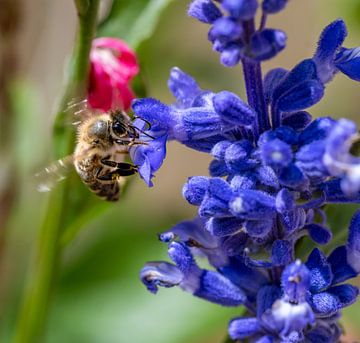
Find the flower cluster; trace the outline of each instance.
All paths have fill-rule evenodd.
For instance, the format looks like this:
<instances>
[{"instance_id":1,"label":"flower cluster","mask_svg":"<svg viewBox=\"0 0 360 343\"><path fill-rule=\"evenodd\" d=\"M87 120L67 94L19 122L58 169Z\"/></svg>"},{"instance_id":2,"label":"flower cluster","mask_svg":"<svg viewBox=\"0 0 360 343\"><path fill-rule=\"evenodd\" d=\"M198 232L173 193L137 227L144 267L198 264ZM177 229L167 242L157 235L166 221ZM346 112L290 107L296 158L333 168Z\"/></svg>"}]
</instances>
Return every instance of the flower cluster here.
<instances>
[{"instance_id":1,"label":"flower cluster","mask_svg":"<svg viewBox=\"0 0 360 343\"><path fill-rule=\"evenodd\" d=\"M220 53L220 59L223 64L230 67L239 63L239 61L248 58L258 61L268 60L285 48L286 40L286 35L283 31L269 28L265 28L266 20L266 16L270 14L274 14L285 8L287 0L276 1L270 0L263 1L262 6L263 15L259 30L255 30L253 19L258 9L258 0L252 0L241 1L233 0L225 0L221 1L221 8L225 14L210 0L193 1L189 8L189 14L204 23L211 24L211 28L208 34L208 38L212 42L214 50Z\"/></svg>"},{"instance_id":2,"label":"flower cluster","mask_svg":"<svg viewBox=\"0 0 360 343\"><path fill-rule=\"evenodd\" d=\"M342 46L347 33L344 21L337 19L323 30L314 56L302 61L289 71L278 67L262 78L260 61L275 56L285 45L285 33L266 28L266 16L284 9L287 0L262 0L262 18L259 29L255 30L254 17L258 8L258 0L221 0L218 5L210 0L194 0L189 7L189 15L212 25L208 36L226 66L242 62L247 93L247 103L228 90L217 93L201 89L193 78L177 68L172 69L168 85L177 100L173 105L166 105L155 99L149 98L134 101L132 107L136 115L150 122L152 139L145 146L131 148L131 156L147 184L152 185L151 179L165 158L167 141L175 140L195 150L211 154L213 159L209 167L210 176L194 176L189 178L183 189L183 196L191 204L198 207L198 217L193 220L182 222L160 236L160 240L168 244L168 254L173 263L163 262L148 263L141 272L141 279L150 291L155 293L159 286L167 287L178 286L196 296L224 306L246 306L247 317L233 319L229 326L229 336L234 339L247 339L251 342L338 342L342 333L339 323L341 309L355 302L359 292L357 288L343 282L360 274L360 211L355 213L350 224L347 244L336 248L327 256L318 247L311 250L306 260L301 261L297 256L296 243L304 236L309 236L316 245L326 245L332 238L324 208L329 203L360 203L360 159L352 154L352 145L359 138L355 124L347 119L335 120L329 117L315 119L305 110L320 101L324 94L326 84L340 71L354 80L360 80L360 48L348 49ZM196 261L198 255L207 258L213 270L200 269ZM223 15L219 7L227 13Z\"/></svg>"},{"instance_id":3,"label":"flower cluster","mask_svg":"<svg viewBox=\"0 0 360 343\"><path fill-rule=\"evenodd\" d=\"M126 43L116 38L104 37L93 40L90 56L90 71L88 93L88 103L91 108L106 111L116 108L120 108L127 111L130 107L131 102L134 98L134 94L129 86L129 82L135 77L139 69L135 53L128 47Z\"/></svg>"}]
</instances>

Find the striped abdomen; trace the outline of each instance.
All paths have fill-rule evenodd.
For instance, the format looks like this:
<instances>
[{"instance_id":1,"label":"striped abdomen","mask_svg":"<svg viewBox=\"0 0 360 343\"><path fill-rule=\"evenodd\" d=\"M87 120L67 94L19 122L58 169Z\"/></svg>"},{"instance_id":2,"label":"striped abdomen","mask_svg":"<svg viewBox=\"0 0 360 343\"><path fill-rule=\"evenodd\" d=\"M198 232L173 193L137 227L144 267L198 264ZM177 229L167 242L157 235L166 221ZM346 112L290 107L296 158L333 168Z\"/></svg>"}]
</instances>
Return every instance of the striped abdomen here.
<instances>
[{"instance_id":1,"label":"striped abdomen","mask_svg":"<svg viewBox=\"0 0 360 343\"><path fill-rule=\"evenodd\" d=\"M89 154L85 157L77 159L75 158L74 163L76 170L84 184L87 185L90 190L100 197L108 201L116 201L119 199L120 189L120 185L118 180L104 181L97 178L98 173L104 169L100 160L104 157L99 154L94 152Z\"/></svg>"}]
</instances>

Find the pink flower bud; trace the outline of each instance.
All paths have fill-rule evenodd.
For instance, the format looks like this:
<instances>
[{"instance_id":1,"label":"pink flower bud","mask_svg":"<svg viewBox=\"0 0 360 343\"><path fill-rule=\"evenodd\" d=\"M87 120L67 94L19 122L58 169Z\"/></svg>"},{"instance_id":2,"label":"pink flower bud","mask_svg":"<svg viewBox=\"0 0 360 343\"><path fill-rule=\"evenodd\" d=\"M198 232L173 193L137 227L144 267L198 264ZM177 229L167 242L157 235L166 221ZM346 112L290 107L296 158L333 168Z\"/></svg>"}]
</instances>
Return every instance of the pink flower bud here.
<instances>
[{"instance_id":1,"label":"pink flower bud","mask_svg":"<svg viewBox=\"0 0 360 343\"><path fill-rule=\"evenodd\" d=\"M139 71L139 67L135 53L128 47L126 43L119 39L107 37L98 38L93 41L90 56L91 64L88 91L88 102L91 108L107 111L111 109L118 108L125 110L129 109L131 102L135 97L129 85L129 83Z\"/></svg>"}]
</instances>

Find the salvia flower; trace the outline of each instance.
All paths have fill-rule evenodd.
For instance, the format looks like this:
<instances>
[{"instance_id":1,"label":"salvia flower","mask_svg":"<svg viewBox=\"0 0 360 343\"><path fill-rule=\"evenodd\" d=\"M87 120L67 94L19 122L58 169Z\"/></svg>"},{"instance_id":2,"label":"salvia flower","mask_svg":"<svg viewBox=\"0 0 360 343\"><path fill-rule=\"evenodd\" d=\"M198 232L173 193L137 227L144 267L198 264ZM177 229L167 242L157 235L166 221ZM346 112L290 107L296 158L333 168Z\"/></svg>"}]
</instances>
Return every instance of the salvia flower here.
<instances>
[{"instance_id":1,"label":"salvia flower","mask_svg":"<svg viewBox=\"0 0 360 343\"><path fill-rule=\"evenodd\" d=\"M88 103L92 108L107 111L114 108L119 109L128 110L132 101L135 97L130 87L129 83L139 71L139 68L135 53L130 49L126 43L119 39L107 37L104 37L93 40L92 47L90 54L90 71L88 93Z\"/></svg>"},{"instance_id":2,"label":"salvia flower","mask_svg":"<svg viewBox=\"0 0 360 343\"><path fill-rule=\"evenodd\" d=\"M189 14L203 22L212 25L208 35L215 49L221 53L221 61L229 66L242 62L248 101L226 90L217 93L201 89L194 79L178 68L172 68L168 85L176 101L169 106L151 97L134 101L132 107L136 115L150 122L153 139L144 147L133 147L131 153L143 179L149 184L165 157L167 140L175 140L192 149L207 153L213 158L209 166L209 176L190 176L182 191L184 198L199 210L195 220L182 222L158 237L168 245L168 253L172 262L151 262L141 270L141 279L151 292L156 292L159 286L168 287L178 286L196 296L224 306L244 306L247 310L246 316L231 320L228 333L232 339L259 343L292 342L338 342L343 332L339 322L341 310L355 302L359 292L358 288L346 282L360 273L360 212L355 213L349 227L348 242L326 255L318 247L329 243L333 236L325 210L327 204L360 203L360 158L354 155L354 145L359 139L356 125L349 120L324 117L313 119L308 109L324 97L326 84L340 71L355 81L359 79L360 69L359 48L349 49L342 47L348 31L340 18L327 26L321 34L315 54L297 64L290 70L279 68L271 70L262 78L260 62L273 57L285 47L285 34L278 30L266 28L266 17L285 9L287 0L245 0L194 0L189 7ZM309 237L316 247L298 257L297 244L305 236ZM209 269L201 269L196 260L202 257L208 259ZM256 30L254 18L258 10L263 11L260 27Z\"/></svg>"}]
</instances>

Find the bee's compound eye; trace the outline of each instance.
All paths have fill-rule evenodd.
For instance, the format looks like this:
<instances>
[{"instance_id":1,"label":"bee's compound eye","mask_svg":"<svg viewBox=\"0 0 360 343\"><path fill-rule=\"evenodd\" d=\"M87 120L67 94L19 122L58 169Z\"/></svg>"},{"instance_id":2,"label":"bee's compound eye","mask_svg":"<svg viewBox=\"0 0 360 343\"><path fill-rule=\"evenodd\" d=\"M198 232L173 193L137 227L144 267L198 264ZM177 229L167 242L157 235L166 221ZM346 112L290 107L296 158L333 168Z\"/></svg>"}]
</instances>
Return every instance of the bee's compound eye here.
<instances>
[{"instance_id":1,"label":"bee's compound eye","mask_svg":"<svg viewBox=\"0 0 360 343\"><path fill-rule=\"evenodd\" d=\"M117 121L115 121L112 126L113 132L117 135L119 136L124 134L128 131L126 131L126 127L121 123Z\"/></svg>"}]
</instances>

